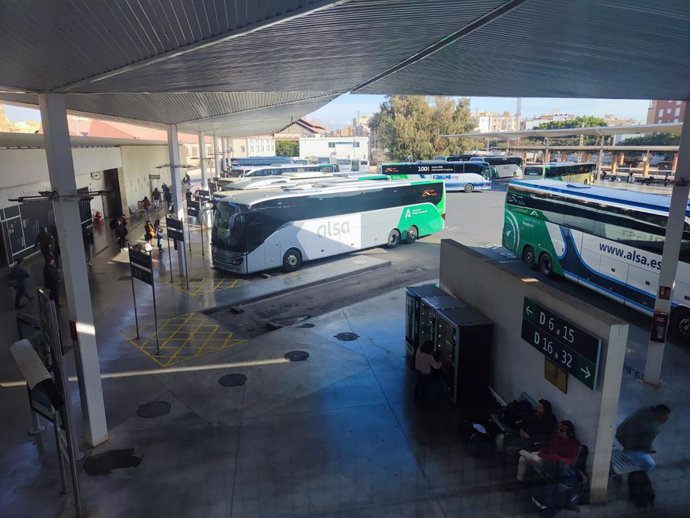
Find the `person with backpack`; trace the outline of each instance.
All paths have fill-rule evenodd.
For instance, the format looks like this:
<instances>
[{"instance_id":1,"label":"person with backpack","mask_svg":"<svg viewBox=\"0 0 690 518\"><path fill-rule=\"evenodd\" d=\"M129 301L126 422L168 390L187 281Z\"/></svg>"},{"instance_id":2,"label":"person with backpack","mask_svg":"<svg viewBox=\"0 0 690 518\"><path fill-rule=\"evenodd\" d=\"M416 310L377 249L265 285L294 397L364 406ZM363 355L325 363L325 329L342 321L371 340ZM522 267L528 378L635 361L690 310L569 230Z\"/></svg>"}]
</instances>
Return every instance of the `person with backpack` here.
<instances>
[{"instance_id":1,"label":"person with backpack","mask_svg":"<svg viewBox=\"0 0 690 518\"><path fill-rule=\"evenodd\" d=\"M651 455L656 450L653 450L653 442L660 431L660 427L669 419L671 410L668 406L661 404L656 406L641 408L626 418L618 427L616 433L616 438L624 448L624 453L629 457L635 460L641 467L641 471L650 472L655 469L655 463Z\"/></svg>"},{"instance_id":2,"label":"person with backpack","mask_svg":"<svg viewBox=\"0 0 690 518\"><path fill-rule=\"evenodd\" d=\"M142 202L142 205L145 213L145 217L148 218L151 205L151 202L147 196L145 196Z\"/></svg>"},{"instance_id":3,"label":"person with backpack","mask_svg":"<svg viewBox=\"0 0 690 518\"><path fill-rule=\"evenodd\" d=\"M16 291L15 296L15 301L14 306L15 310L23 308L24 304L21 303L23 297L30 301L35 297L26 294L27 283L27 279L31 276L27 270L23 265L23 258L17 258L15 265L11 272L12 284Z\"/></svg>"},{"instance_id":4,"label":"person with backpack","mask_svg":"<svg viewBox=\"0 0 690 518\"><path fill-rule=\"evenodd\" d=\"M162 229L161 226L160 219L156 219L154 223L154 231L155 237L157 241L157 246L160 252L161 250L162 252L162 246L161 242L163 235Z\"/></svg>"},{"instance_id":5,"label":"person with backpack","mask_svg":"<svg viewBox=\"0 0 690 518\"><path fill-rule=\"evenodd\" d=\"M48 256L52 255L53 251L54 244L53 239L46 226L42 226L37 236L35 244L35 248L40 248L41 253L44 259L47 264Z\"/></svg>"},{"instance_id":6,"label":"person with backpack","mask_svg":"<svg viewBox=\"0 0 690 518\"><path fill-rule=\"evenodd\" d=\"M166 207L169 213L173 211L172 202L172 194L170 190L170 189L164 191L164 199L166 203Z\"/></svg>"},{"instance_id":7,"label":"person with backpack","mask_svg":"<svg viewBox=\"0 0 690 518\"><path fill-rule=\"evenodd\" d=\"M88 266L92 266L92 262L94 242L94 237L92 232L89 227L82 227L82 235L85 254Z\"/></svg>"},{"instance_id":8,"label":"person with backpack","mask_svg":"<svg viewBox=\"0 0 690 518\"><path fill-rule=\"evenodd\" d=\"M531 452L523 449L519 451L520 456L516 478L520 483L526 480L527 469L531 467L538 471L543 471L546 462L560 462L569 466L574 466L577 456L580 444L576 437L575 427L571 421L563 420L558 425L555 432L550 436L545 446L537 452Z\"/></svg>"},{"instance_id":9,"label":"person with backpack","mask_svg":"<svg viewBox=\"0 0 690 518\"><path fill-rule=\"evenodd\" d=\"M160 205L161 193L158 189L156 186L152 192L152 199L153 203L154 211L158 210Z\"/></svg>"},{"instance_id":10,"label":"person with backpack","mask_svg":"<svg viewBox=\"0 0 690 518\"><path fill-rule=\"evenodd\" d=\"M44 286L49 292L49 298L55 302L56 308L61 307L59 298L60 294L60 272L53 256L49 256L46 264L43 270Z\"/></svg>"}]
</instances>

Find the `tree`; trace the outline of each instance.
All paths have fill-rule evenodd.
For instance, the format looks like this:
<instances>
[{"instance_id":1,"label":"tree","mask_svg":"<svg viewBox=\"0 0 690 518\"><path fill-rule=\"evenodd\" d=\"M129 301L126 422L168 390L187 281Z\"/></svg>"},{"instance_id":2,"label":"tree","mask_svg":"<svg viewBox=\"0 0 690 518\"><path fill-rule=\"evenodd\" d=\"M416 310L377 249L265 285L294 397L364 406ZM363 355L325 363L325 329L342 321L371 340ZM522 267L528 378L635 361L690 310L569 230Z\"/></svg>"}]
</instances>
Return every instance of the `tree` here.
<instances>
[{"instance_id":1,"label":"tree","mask_svg":"<svg viewBox=\"0 0 690 518\"><path fill-rule=\"evenodd\" d=\"M443 137L441 135L467 132L474 128L476 124L470 113L469 100L463 99L456 101L447 97L436 97L429 100L421 96L390 96L380 107L380 111L374 114L368 126L377 134L381 147L387 149L389 158L394 160L421 159L429 159L439 155L458 154L471 147L471 143L463 139Z\"/></svg>"},{"instance_id":2,"label":"tree","mask_svg":"<svg viewBox=\"0 0 690 518\"><path fill-rule=\"evenodd\" d=\"M679 135L672 133L655 133L653 134L629 138L621 142L620 145L626 146L627 145L648 145L652 146L657 145L679 145Z\"/></svg>"},{"instance_id":3,"label":"tree","mask_svg":"<svg viewBox=\"0 0 690 518\"><path fill-rule=\"evenodd\" d=\"M276 156L294 157L299 156L299 141L276 141L275 150L276 148Z\"/></svg>"},{"instance_id":4,"label":"tree","mask_svg":"<svg viewBox=\"0 0 690 518\"><path fill-rule=\"evenodd\" d=\"M535 129L565 129L570 128L593 127L605 127L607 124L604 119L592 116L579 116L571 120L553 121L542 123Z\"/></svg>"}]
</instances>

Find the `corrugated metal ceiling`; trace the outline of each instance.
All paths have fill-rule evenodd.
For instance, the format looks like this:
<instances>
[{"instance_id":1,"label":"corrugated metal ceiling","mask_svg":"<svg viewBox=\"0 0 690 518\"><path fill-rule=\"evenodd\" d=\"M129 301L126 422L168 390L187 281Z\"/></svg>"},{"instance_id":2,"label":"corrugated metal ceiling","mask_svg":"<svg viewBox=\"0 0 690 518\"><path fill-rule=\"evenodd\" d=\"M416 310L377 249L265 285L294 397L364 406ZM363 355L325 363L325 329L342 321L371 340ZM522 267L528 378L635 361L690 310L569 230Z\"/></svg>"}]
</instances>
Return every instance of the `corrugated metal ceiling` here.
<instances>
[{"instance_id":1,"label":"corrugated metal ceiling","mask_svg":"<svg viewBox=\"0 0 690 518\"><path fill-rule=\"evenodd\" d=\"M237 121L261 120L261 128L269 128L262 114L281 112L280 123L337 95L362 85L361 93L547 97L584 97L690 99L690 1L670 0L656 4L634 0L392 0L272 1L228 0L106 1L70 0L62 2L41 1L5 3L0 10L0 85L7 90L69 92L67 104L73 110L162 123L177 122L200 128L238 128Z\"/></svg>"}]
</instances>

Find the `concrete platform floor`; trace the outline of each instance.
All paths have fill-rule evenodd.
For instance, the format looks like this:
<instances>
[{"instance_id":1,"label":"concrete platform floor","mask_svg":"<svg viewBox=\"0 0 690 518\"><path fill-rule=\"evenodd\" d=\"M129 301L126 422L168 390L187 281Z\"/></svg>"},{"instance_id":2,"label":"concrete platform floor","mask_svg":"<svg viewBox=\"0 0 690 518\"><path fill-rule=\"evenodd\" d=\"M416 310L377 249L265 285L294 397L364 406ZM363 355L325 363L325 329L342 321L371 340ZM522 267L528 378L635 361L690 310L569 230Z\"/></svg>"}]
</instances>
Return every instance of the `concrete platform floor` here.
<instances>
[{"instance_id":1,"label":"concrete platform floor","mask_svg":"<svg viewBox=\"0 0 690 518\"><path fill-rule=\"evenodd\" d=\"M410 401L414 378L404 364L404 289L400 289L312 319L305 323L276 330L167 368L161 368L126 339L134 324L130 285L125 258L110 247L98 256L90 274L110 439L86 454L91 460L81 461L79 479L87 517L293 517L348 518L484 516L530 516L536 514L527 490L507 491L504 486L513 479L516 467L499 456L488 460L471 459L456 430L462 414L445 402L423 407ZM71 495L61 496L52 433L27 436L30 421L25 388L1 386L0 401L3 425L0 429L0 516L7 518L75 516ZM672 417L657 440L658 470L651 475L657 491L656 511L668 516L690 516L688 375L674 376L674 385L655 389L640 384L632 371L624 375L620 418L636 407L663 401L673 407ZM163 261L157 263L159 314L167 317L237 302L241 298L233 288L195 296L166 282L168 274ZM298 277L278 277L244 284L242 297L260 296L299 282L318 282L318 275L336 275L364 259L359 256L299 271ZM16 338L10 290L5 290L0 315L6 337L0 351L0 372L2 381L21 379L7 348ZM636 516L642 513L627 501L627 484L611 481L608 505L583 506L581 516ZM123 466L130 450L139 464L97 473L93 460L103 453L121 450ZM152 402L168 402L169 414L155 418L139 417L139 406ZM152 314L147 285L136 286L142 319L149 322ZM243 385L222 386L223 376L241 374L247 378ZM290 362L283 356L290 351L307 351L307 361ZM196 259L195 275L211 275L206 260ZM76 383L72 383L72 404L77 405ZM33 280L41 278L33 267Z\"/></svg>"}]
</instances>

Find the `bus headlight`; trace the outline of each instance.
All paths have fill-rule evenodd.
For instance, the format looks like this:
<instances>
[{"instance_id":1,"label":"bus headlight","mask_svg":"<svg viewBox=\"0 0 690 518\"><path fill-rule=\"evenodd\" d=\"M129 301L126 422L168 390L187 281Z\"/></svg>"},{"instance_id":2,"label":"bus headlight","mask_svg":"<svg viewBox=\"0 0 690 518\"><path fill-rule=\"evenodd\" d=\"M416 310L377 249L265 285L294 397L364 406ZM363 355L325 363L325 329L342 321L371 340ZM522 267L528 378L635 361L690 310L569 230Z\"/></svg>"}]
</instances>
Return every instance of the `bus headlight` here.
<instances>
[{"instance_id":1,"label":"bus headlight","mask_svg":"<svg viewBox=\"0 0 690 518\"><path fill-rule=\"evenodd\" d=\"M231 265L236 266L238 266L242 264L244 260L244 258L242 257L237 257L239 258L235 258L230 261Z\"/></svg>"}]
</instances>

